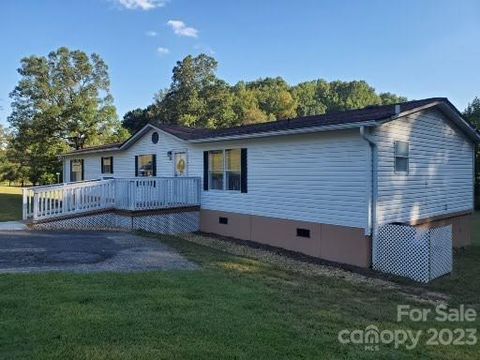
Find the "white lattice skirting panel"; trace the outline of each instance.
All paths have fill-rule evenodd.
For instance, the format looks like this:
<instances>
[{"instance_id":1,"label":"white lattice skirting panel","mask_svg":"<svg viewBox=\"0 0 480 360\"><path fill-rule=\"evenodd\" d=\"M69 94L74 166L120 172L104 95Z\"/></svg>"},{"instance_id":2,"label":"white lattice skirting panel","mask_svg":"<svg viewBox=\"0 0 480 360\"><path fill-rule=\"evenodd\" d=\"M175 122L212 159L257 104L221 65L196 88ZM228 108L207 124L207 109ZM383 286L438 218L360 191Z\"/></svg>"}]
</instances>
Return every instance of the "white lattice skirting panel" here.
<instances>
[{"instance_id":1,"label":"white lattice skirting panel","mask_svg":"<svg viewBox=\"0 0 480 360\"><path fill-rule=\"evenodd\" d=\"M436 278L451 272L453 264L452 241L452 225L430 229L419 229L411 226L387 224L380 227L377 231L373 239L373 268L376 270L409 278L417 281L426 283Z\"/></svg>"},{"instance_id":2,"label":"white lattice skirting panel","mask_svg":"<svg viewBox=\"0 0 480 360\"><path fill-rule=\"evenodd\" d=\"M140 215L134 216L111 213L94 214L83 216L64 219L60 219L46 222L32 224L33 228L40 230L132 230L141 230L155 233L172 235L174 234L192 232L199 230L199 211L190 211L188 212L183 212L163 214Z\"/></svg>"}]
</instances>

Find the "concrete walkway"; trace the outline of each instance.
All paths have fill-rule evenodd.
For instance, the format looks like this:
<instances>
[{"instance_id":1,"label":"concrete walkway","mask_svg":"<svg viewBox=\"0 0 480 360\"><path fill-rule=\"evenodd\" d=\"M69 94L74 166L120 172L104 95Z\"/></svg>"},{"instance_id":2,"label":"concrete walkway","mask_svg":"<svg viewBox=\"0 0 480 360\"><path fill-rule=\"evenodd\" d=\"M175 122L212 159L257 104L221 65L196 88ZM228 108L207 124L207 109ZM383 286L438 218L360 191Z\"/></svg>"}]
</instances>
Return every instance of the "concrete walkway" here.
<instances>
[{"instance_id":1,"label":"concrete walkway","mask_svg":"<svg viewBox=\"0 0 480 360\"><path fill-rule=\"evenodd\" d=\"M0 231L10 231L27 230L27 226L22 222L18 221L8 221L4 222L0 222Z\"/></svg>"}]
</instances>

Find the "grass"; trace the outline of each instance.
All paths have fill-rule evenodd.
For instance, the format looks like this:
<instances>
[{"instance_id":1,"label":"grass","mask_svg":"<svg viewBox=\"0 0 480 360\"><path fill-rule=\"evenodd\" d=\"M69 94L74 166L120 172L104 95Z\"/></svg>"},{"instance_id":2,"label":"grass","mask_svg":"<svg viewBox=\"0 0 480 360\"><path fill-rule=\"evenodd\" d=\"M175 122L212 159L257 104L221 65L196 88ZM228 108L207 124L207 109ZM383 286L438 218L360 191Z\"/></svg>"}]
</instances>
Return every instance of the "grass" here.
<instances>
[{"instance_id":1,"label":"grass","mask_svg":"<svg viewBox=\"0 0 480 360\"><path fill-rule=\"evenodd\" d=\"M0 222L2 221L21 220L22 216L22 192L21 188L17 187L0 186Z\"/></svg>"},{"instance_id":2,"label":"grass","mask_svg":"<svg viewBox=\"0 0 480 360\"><path fill-rule=\"evenodd\" d=\"M437 281L432 282L427 288L436 291L444 292L451 295L453 301L458 304L465 303L479 303L480 295L480 212L476 212L473 217L472 230L472 246L465 249L454 249L454 269L452 274ZM480 314L480 307L478 311Z\"/></svg>"},{"instance_id":3,"label":"grass","mask_svg":"<svg viewBox=\"0 0 480 360\"><path fill-rule=\"evenodd\" d=\"M344 329L363 329L372 324L381 329L405 329L426 331L430 328L478 328L480 322L448 324L435 322L431 318L426 322L396 322L396 305L403 304L432 309L432 304L416 302L398 291L354 283L334 277L301 274L259 261L232 255L188 242L175 237L166 236L158 238L201 266L201 271L180 271L121 274L109 273L89 274L53 273L0 275L0 358L17 359L214 359L219 358L252 359L322 358L367 359L374 357L404 359L428 358L445 359L478 359L479 346L425 346L426 334L415 349L396 348L392 345L381 345L377 352L366 351L362 345L343 345L338 342L338 332ZM455 273L426 286L407 284L423 290L440 291L450 296L449 305L469 304L480 312L480 216L477 212L473 229L474 245L467 250L455 253ZM0 187L0 221L19 219L21 201L18 189Z\"/></svg>"},{"instance_id":4,"label":"grass","mask_svg":"<svg viewBox=\"0 0 480 360\"><path fill-rule=\"evenodd\" d=\"M160 359L171 358L194 359L230 358L247 359L326 358L367 359L373 356L401 359L427 358L450 359L454 358L477 359L480 348L464 346L426 346L424 341L416 348L410 351L383 344L376 353L368 352L360 345L341 345L336 338L341 329L363 329L372 323L382 329L408 329L425 331L429 328L478 327L478 321L473 325L436 323L431 320L424 323L396 322L396 304L408 304L419 307L432 307L428 304L418 303L393 290L360 285L336 278L294 273L266 263L236 256L194 244L178 238L167 236L159 238L202 266L201 270L192 272L177 271L124 274L105 273L84 275L61 273L0 276L0 357L5 358L62 359ZM478 309L479 295L478 270L480 241L476 232L474 246L466 252L456 256L456 271L453 278L442 279L430 286L430 290L442 290L452 296L452 306L467 300ZM477 214L476 225L480 225Z\"/></svg>"}]
</instances>

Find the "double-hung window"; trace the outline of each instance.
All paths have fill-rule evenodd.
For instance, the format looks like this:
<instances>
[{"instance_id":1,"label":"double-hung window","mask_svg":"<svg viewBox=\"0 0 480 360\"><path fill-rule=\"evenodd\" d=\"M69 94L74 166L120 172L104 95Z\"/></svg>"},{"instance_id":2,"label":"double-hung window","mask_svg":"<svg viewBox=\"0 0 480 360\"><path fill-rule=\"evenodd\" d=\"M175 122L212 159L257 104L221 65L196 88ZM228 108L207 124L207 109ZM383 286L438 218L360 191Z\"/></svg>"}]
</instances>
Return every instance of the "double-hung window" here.
<instances>
[{"instance_id":1,"label":"double-hung window","mask_svg":"<svg viewBox=\"0 0 480 360\"><path fill-rule=\"evenodd\" d=\"M70 161L70 181L74 182L79 181L83 181L84 179L84 160L82 159L75 159Z\"/></svg>"},{"instance_id":2,"label":"double-hung window","mask_svg":"<svg viewBox=\"0 0 480 360\"><path fill-rule=\"evenodd\" d=\"M395 173L404 174L408 174L409 170L409 143L401 141L395 141L394 145L395 149L394 150L395 162L394 167Z\"/></svg>"},{"instance_id":3,"label":"double-hung window","mask_svg":"<svg viewBox=\"0 0 480 360\"><path fill-rule=\"evenodd\" d=\"M101 160L101 173L104 174L113 174L113 157L102 157Z\"/></svg>"},{"instance_id":4,"label":"double-hung window","mask_svg":"<svg viewBox=\"0 0 480 360\"><path fill-rule=\"evenodd\" d=\"M218 190L241 191L241 149L227 149L225 150L214 150L208 152L208 161L209 167L208 172L209 182L208 180L210 190Z\"/></svg>"},{"instance_id":5,"label":"double-hung window","mask_svg":"<svg viewBox=\"0 0 480 360\"><path fill-rule=\"evenodd\" d=\"M226 190L236 191L240 191L241 187L241 149L229 149L225 151L225 184Z\"/></svg>"},{"instance_id":6,"label":"double-hung window","mask_svg":"<svg viewBox=\"0 0 480 360\"><path fill-rule=\"evenodd\" d=\"M215 190L224 190L224 150L215 150L213 151L209 151L209 179L210 189Z\"/></svg>"}]
</instances>

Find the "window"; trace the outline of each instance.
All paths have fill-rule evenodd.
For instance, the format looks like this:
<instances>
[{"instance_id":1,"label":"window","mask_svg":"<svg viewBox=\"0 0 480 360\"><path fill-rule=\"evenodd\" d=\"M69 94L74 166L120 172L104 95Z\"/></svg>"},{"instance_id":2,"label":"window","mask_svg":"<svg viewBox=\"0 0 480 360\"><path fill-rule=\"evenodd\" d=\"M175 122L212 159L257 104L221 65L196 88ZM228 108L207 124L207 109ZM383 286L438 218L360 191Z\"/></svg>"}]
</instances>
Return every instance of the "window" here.
<instances>
[{"instance_id":1,"label":"window","mask_svg":"<svg viewBox=\"0 0 480 360\"><path fill-rule=\"evenodd\" d=\"M104 174L113 174L113 157L102 157L101 160L101 173Z\"/></svg>"},{"instance_id":2,"label":"window","mask_svg":"<svg viewBox=\"0 0 480 360\"><path fill-rule=\"evenodd\" d=\"M224 154L223 150L218 150L214 151L209 151L209 179L210 189L220 190L224 190Z\"/></svg>"},{"instance_id":3,"label":"window","mask_svg":"<svg viewBox=\"0 0 480 360\"><path fill-rule=\"evenodd\" d=\"M225 151L225 174L226 190L240 191L241 187L241 153L240 149L230 149Z\"/></svg>"},{"instance_id":4,"label":"window","mask_svg":"<svg viewBox=\"0 0 480 360\"><path fill-rule=\"evenodd\" d=\"M136 156L136 176L142 177L155 176L156 176L156 157L153 153L149 155L142 155Z\"/></svg>"},{"instance_id":5,"label":"window","mask_svg":"<svg viewBox=\"0 0 480 360\"><path fill-rule=\"evenodd\" d=\"M215 190L239 191L242 193L248 193L248 178L247 174L248 168L248 156L247 148L233 149L203 151L203 191Z\"/></svg>"},{"instance_id":6,"label":"window","mask_svg":"<svg viewBox=\"0 0 480 360\"><path fill-rule=\"evenodd\" d=\"M84 161L82 158L81 160L77 159L75 160L71 160L70 163L70 181L74 182L76 181L80 181L84 180Z\"/></svg>"},{"instance_id":7,"label":"window","mask_svg":"<svg viewBox=\"0 0 480 360\"><path fill-rule=\"evenodd\" d=\"M394 165L396 174L397 173L408 173L409 171L409 143L407 142L397 141L394 143L395 149L395 163Z\"/></svg>"},{"instance_id":8,"label":"window","mask_svg":"<svg viewBox=\"0 0 480 360\"><path fill-rule=\"evenodd\" d=\"M221 150L209 151L209 179L210 189L217 190L221 190L240 191L241 187L241 149L228 149L226 150Z\"/></svg>"}]
</instances>

